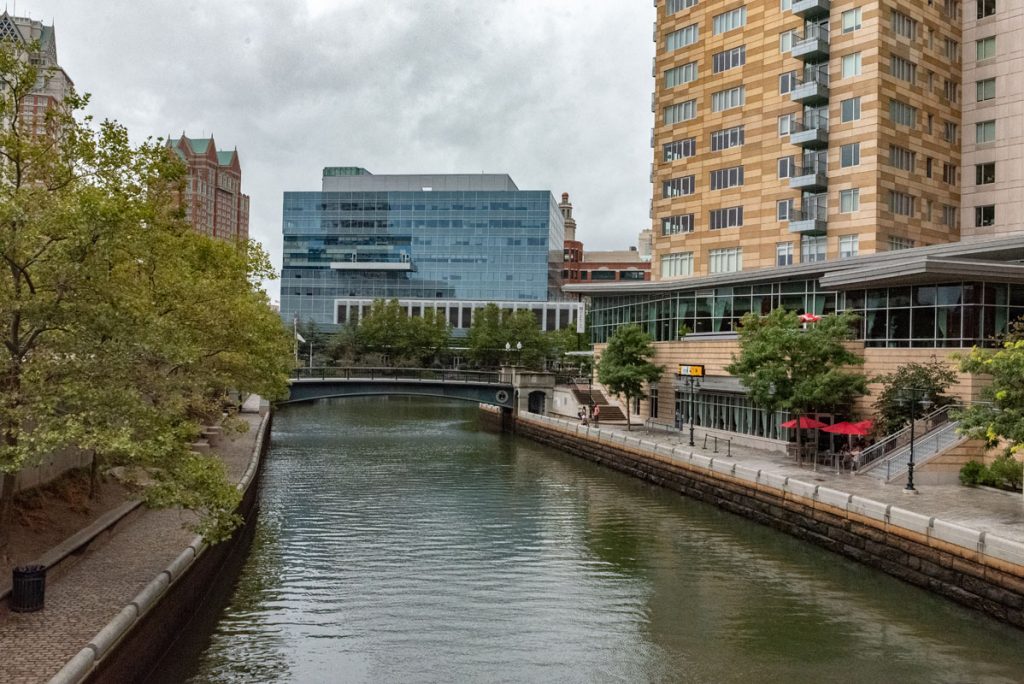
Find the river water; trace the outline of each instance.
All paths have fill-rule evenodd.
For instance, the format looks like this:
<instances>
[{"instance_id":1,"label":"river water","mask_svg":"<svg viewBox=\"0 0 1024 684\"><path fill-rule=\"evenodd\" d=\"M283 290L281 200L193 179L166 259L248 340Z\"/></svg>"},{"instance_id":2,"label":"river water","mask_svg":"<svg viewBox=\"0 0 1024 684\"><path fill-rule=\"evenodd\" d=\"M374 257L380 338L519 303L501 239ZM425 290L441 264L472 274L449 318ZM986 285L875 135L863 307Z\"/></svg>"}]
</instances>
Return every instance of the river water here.
<instances>
[{"instance_id":1,"label":"river water","mask_svg":"<svg viewBox=\"0 0 1024 684\"><path fill-rule=\"evenodd\" d=\"M277 412L255 539L233 593L210 634L193 633L176 657L183 670L172 678L204 682L1012 682L1024 681L1024 634L862 566L759 525L530 442L482 429L474 405L417 399L344 399L285 408Z\"/></svg>"}]
</instances>

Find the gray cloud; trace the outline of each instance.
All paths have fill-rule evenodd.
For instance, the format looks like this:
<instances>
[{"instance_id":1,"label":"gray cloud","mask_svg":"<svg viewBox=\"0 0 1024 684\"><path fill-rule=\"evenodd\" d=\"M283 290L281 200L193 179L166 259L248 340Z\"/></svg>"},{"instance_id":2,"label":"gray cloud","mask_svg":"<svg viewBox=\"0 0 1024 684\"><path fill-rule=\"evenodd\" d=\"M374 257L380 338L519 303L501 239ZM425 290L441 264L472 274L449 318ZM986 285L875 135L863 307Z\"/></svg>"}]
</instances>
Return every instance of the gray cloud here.
<instances>
[{"instance_id":1,"label":"gray cloud","mask_svg":"<svg viewBox=\"0 0 1024 684\"><path fill-rule=\"evenodd\" d=\"M243 188L252 198L250 230L280 264L280 215L283 190L317 190L323 165L359 165L378 173L507 171L522 188L571 192L582 238L590 249L612 249L635 243L637 232L649 225L650 108L653 8L630 0L314 0L252 0L238 4L208 0L105 0L101 3L22 0L17 11L55 24L60 59L79 89L93 94L90 110L98 118L118 118L138 141L149 135L214 134L220 148L238 147L243 167Z\"/></svg>"}]
</instances>

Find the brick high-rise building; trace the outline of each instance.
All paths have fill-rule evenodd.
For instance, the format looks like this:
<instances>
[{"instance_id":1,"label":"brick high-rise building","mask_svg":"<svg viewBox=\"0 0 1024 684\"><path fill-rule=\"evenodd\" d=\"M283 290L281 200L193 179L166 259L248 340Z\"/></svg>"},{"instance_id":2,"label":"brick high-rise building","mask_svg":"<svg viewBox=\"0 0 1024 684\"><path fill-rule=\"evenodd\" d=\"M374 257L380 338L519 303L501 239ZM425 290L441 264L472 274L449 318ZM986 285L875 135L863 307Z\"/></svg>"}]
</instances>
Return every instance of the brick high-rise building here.
<instances>
[{"instance_id":1,"label":"brick high-rise building","mask_svg":"<svg viewBox=\"0 0 1024 684\"><path fill-rule=\"evenodd\" d=\"M42 22L23 17L12 16L5 11L0 16L0 40L13 41L27 49L35 43L39 48L27 54L28 58L40 71L35 89L26 98L22 105L23 122L32 127L35 133L42 134L45 130L45 118L48 110L59 105L73 87L73 82L58 62L55 39L55 31L53 26L46 26Z\"/></svg>"},{"instance_id":2,"label":"brick high-rise building","mask_svg":"<svg viewBox=\"0 0 1024 684\"><path fill-rule=\"evenodd\" d=\"M658 0L655 69L656 74L653 182L654 256L656 277L664 278L719 273L844 258L855 255L956 241L959 237L961 133L961 107L961 99L974 99L973 87L962 89L960 4L954 0L907 3L843 0L757 0L746 3L731 1Z\"/></svg>"},{"instance_id":3,"label":"brick high-rise building","mask_svg":"<svg viewBox=\"0 0 1024 684\"><path fill-rule=\"evenodd\" d=\"M249 225L249 197L241 192L241 170L237 150L227 151L216 150L214 138L191 139L183 134L179 140L167 142L188 167L185 198L189 220L197 232L217 238L232 241L244 241L248 239Z\"/></svg>"}]
</instances>

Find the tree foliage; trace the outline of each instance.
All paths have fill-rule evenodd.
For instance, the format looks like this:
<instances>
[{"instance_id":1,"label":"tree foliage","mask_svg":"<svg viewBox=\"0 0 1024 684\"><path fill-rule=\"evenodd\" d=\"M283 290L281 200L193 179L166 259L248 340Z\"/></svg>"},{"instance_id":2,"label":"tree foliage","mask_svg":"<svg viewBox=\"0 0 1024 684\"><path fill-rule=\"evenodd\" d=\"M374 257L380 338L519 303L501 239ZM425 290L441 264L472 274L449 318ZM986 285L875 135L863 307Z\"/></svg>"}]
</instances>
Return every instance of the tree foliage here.
<instances>
[{"instance_id":1,"label":"tree foliage","mask_svg":"<svg viewBox=\"0 0 1024 684\"><path fill-rule=\"evenodd\" d=\"M505 364L514 364L536 369L542 367L549 354L549 339L542 331L535 315L529 310L503 311L493 302L474 312L474 319L467 336L468 356L477 365L483 367L495 367Z\"/></svg>"},{"instance_id":2,"label":"tree foliage","mask_svg":"<svg viewBox=\"0 0 1024 684\"><path fill-rule=\"evenodd\" d=\"M55 449L70 445L93 450L102 462L144 467L160 483L149 490L152 504L184 504L204 513L196 529L217 540L235 523L232 513L238 495L212 457L189 452L201 422L219 418L225 391L256 392L273 399L285 391L290 363L290 337L255 284L272 274L268 257L257 245L227 245L192 232L181 209L184 169L159 140L132 147L123 126L75 116L88 100L70 93L63 106L48 111L44 132L21 119L26 98L44 78L21 47L5 41L0 50L0 208L0 472L4 473L0 505L0 549L5 545L15 473Z\"/></svg>"},{"instance_id":3,"label":"tree foliage","mask_svg":"<svg viewBox=\"0 0 1024 684\"><path fill-rule=\"evenodd\" d=\"M425 366L435 362L446 347L450 336L450 328L443 314L431 309L424 309L422 317L410 317L397 299L385 300L379 299L374 301L367 313L353 330L355 344L361 352L375 353L390 358L393 365L406 366Z\"/></svg>"},{"instance_id":4,"label":"tree foliage","mask_svg":"<svg viewBox=\"0 0 1024 684\"><path fill-rule=\"evenodd\" d=\"M961 413L959 431L974 438L985 440L990 447L1005 442L1008 454L1019 454L1024 451L1024 340L1005 342L1001 349L993 350L975 348L965 357L961 359L961 372L991 376L991 384L981 390L981 401L971 404Z\"/></svg>"},{"instance_id":5,"label":"tree foliage","mask_svg":"<svg viewBox=\"0 0 1024 684\"><path fill-rule=\"evenodd\" d=\"M856 319L852 314L828 315L804 329L796 313L779 308L765 316L749 312L742 318L739 333L740 352L726 369L746 386L754 403L770 411L785 410L797 416L813 411L848 405L857 396L867 394L866 379L862 373L849 369L863 364L863 359L846 348L844 342L852 338L852 324Z\"/></svg>"},{"instance_id":6,"label":"tree foliage","mask_svg":"<svg viewBox=\"0 0 1024 684\"><path fill-rule=\"evenodd\" d=\"M923 417L928 410L916 400L926 396L933 402L934 407L946 406L954 399L944 394L957 380L956 373L945 363L934 358L932 361L922 363L912 362L899 366L895 373L876 377L871 381L882 383L883 387L874 404L876 425L882 434L892 434L909 423L909 417L912 412L915 420ZM915 398L909 405L907 399L911 396Z\"/></svg>"},{"instance_id":7,"label":"tree foliage","mask_svg":"<svg viewBox=\"0 0 1024 684\"><path fill-rule=\"evenodd\" d=\"M663 367L655 365L650 360L654 353L651 337L638 326L631 324L618 327L609 339L598 363L598 380L616 396L626 399L627 430L631 428L630 409L631 400L644 396L645 384L658 380L663 372Z\"/></svg>"}]
</instances>

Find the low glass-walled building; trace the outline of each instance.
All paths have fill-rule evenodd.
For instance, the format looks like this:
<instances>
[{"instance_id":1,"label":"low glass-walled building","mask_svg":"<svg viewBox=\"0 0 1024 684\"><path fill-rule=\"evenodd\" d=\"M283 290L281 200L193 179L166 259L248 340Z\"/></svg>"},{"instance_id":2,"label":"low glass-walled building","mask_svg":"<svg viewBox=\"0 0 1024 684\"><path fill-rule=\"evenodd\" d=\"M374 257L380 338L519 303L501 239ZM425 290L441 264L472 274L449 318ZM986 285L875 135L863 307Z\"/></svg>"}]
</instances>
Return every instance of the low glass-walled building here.
<instances>
[{"instance_id":1,"label":"low glass-walled building","mask_svg":"<svg viewBox=\"0 0 1024 684\"><path fill-rule=\"evenodd\" d=\"M284 196L283 219L284 252L281 285L281 316L286 322L311 320L327 331L356 320L374 299L398 299L412 316L426 309L440 309L456 329L469 328L473 311L492 301L504 307L533 310L544 329L582 325L581 305L560 295L564 220L550 191L520 191L508 175L373 175L361 168L325 168L322 192L287 192Z\"/></svg>"}]
</instances>

